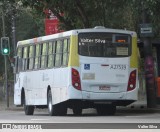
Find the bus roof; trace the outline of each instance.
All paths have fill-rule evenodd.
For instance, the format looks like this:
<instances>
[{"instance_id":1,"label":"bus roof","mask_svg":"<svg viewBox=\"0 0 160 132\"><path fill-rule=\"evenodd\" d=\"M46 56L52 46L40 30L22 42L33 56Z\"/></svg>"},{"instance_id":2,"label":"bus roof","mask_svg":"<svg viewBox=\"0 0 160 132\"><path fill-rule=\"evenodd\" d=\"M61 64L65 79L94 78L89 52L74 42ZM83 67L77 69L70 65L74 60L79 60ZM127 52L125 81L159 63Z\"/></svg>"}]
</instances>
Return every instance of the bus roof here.
<instances>
[{"instance_id":1,"label":"bus roof","mask_svg":"<svg viewBox=\"0 0 160 132\"><path fill-rule=\"evenodd\" d=\"M17 44L17 46L29 44L39 43L54 39L56 39L60 37L67 37L71 35L77 35L78 33L87 32L103 32L116 33L129 34L134 37L138 36L137 35L136 32L132 31L125 30L119 29L113 29L101 27L94 27L96 28L82 29L77 29L63 32L55 34L44 36L39 37L25 40L19 41Z\"/></svg>"}]
</instances>

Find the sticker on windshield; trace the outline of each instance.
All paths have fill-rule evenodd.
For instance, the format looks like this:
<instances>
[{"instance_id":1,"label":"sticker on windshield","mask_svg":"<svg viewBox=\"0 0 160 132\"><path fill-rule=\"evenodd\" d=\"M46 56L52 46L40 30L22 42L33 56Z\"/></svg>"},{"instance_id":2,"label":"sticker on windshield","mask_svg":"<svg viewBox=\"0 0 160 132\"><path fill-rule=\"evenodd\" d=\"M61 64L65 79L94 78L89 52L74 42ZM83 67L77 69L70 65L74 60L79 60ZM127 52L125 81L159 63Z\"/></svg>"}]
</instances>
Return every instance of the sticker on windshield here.
<instances>
[{"instance_id":1,"label":"sticker on windshield","mask_svg":"<svg viewBox=\"0 0 160 132\"><path fill-rule=\"evenodd\" d=\"M84 69L86 70L90 70L90 64L84 64Z\"/></svg>"}]
</instances>

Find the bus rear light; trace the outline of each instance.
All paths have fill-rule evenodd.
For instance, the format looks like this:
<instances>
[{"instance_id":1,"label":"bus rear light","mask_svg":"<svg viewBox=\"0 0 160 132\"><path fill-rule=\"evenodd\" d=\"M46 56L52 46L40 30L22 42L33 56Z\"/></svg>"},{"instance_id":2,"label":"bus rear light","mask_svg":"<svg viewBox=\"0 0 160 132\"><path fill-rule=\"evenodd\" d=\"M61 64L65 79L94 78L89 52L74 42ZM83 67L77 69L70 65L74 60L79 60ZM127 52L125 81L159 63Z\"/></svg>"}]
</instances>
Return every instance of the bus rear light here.
<instances>
[{"instance_id":1,"label":"bus rear light","mask_svg":"<svg viewBox=\"0 0 160 132\"><path fill-rule=\"evenodd\" d=\"M72 68L72 86L78 90L81 90L81 83L79 73L77 70Z\"/></svg>"},{"instance_id":2,"label":"bus rear light","mask_svg":"<svg viewBox=\"0 0 160 132\"><path fill-rule=\"evenodd\" d=\"M136 85L136 70L135 70L131 72L130 75L128 83L127 91L131 91L131 90L135 89Z\"/></svg>"}]
</instances>

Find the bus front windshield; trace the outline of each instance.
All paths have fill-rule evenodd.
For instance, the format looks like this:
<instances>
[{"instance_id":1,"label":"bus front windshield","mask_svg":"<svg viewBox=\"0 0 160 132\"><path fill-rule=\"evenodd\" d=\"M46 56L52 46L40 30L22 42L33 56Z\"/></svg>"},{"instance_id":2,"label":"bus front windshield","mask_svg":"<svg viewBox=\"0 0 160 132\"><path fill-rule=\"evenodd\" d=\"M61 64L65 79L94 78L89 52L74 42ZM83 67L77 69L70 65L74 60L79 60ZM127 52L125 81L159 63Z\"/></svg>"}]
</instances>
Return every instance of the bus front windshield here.
<instances>
[{"instance_id":1,"label":"bus front windshield","mask_svg":"<svg viewBox=\"0 0 160 132\"><path fill-rule=\"evenodd\" d=\"M99 33L99 32L94 33L90 33L86 32L88 33L79 33L78 36L78 47L79 55L85 56L96 57L127 57L131 55L131 36L127 34L113 33L107 33L103 32Z\"/></svg>"}]
</instances>

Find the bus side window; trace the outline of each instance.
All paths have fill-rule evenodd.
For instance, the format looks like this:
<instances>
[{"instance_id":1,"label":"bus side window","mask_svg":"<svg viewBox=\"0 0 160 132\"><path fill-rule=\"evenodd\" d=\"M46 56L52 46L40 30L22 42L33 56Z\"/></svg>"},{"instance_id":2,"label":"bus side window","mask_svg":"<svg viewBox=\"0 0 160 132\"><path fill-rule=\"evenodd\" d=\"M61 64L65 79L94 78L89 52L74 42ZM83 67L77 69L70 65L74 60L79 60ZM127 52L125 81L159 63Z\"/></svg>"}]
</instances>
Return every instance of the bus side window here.
<instances>
[{"instance_id":1,"label":"bus side window","mask_svg":"<svg viewBox=\"0 0 160 132\"><path fill-rule=\"evenodd\" d=\"M23 62L22 66L22 70L27 70L28 60L27 61L28 57L28 53L27 50L28 52L28 47L24 47L23 50L23 60L22 64Z\"/></svg>"},{"instance_id":2,"label":"bus side window","mask_svg":"<svg viewBox=\"0 0 160 132\"><path fill-rule=\"evenodd\" d=\"M18 47L17 52L17 57L18 55L20 59L22 56L22 47Z\"/></svg>"},{"instance_id":3,"label":"bus side window","mask_svg":"<svg viewBox=\"0 0 160 132\"><path fill-rule=\"evenodd\" d=\"M69 44L68 41L69 43L68 39L64 39L63 44L63 55L62 62L62 66L67 66L68 64L69 51L68 46L69 48Z\"/></svg>"},{"instance_id":4,"label":"bus side window","mask_svg":"<svg viewBox=\"0 0 160 132\"><path fill-rule=\"evenodd\" d=\"M46 62L47 48L47 43L43 43L41 46L41 67L39 68L45 68L46 66Z\"/></svg>"},{"instance_id":5,"label":"bus side window","mask_svg":"<svg viewBox=\"0 0 160 132\"><path fill-rule=\"evenodd\" d=\"M27 48L27 52L26 55L27 53L26 60L26 70L29 70L29 54L30 46L28 46Z\"/></svg>"},{"instance_id":6,"label":"bus side window","mask_svg":"<svg viewBox=\"0 0 160 132\"><path fill-rule=\"evenodd\" d=\"M39 56L40 48L39 44L36 44L35 49L35 56L34 69L38 69L39 68L38 64L39 66Z\"/></svg>"},{"instance_id":7,"label":"bus side window","mask_svg":"<svg viewBox=\"0 0 160 132\"><path fill-rule=\"evenodd\" d=\"M30 46L29 51L29 69L33 69L34 60L33 55L34 57L34 46L32 46L34 45Z\"/></svg>"},{"instance_id":8,"label":"bus side window","mask_svg":"<svg viewBox=\"0 0 160 132\"><path fill-rule=\"evenodd\" d=\"M55 67L60 67L62 62L62 41L60 39L58 42L57 40L56 52L55 63Z\"/></svg>"},{"instance_id":9,"label":"bus side window","mask_svg":"<svg viewBox=\"0 0 160 132\"><path fill-rule=\"evenodd\" d=\"M55 67L55 61L56 53L57 41L54 41L53 44L53 60L52 64L53 62L53 67Z\"/></svg>"},{"instance_id":10,"label":"bus side window","mask_svg":"<svg viewBox=\"0 0 160 132\"><path fill-rule=\"evenodd\" d=\"M53 43L51 42L49 42L48 47L48 60L47 67L49 68L53 67Z\"/></svg>"},{"instance_id":11,"label":"bus side window","mask_svg":"<svg viewBox=\"0 0 160 132\"><path fill-rule=\"evenodd\" d=\"M22 47L18 47L17 51L17 55L15 63L16 70L15 73L19 73L22 69L22 57L21 59L22 55Z\"/></svg>"}]
</instances>

